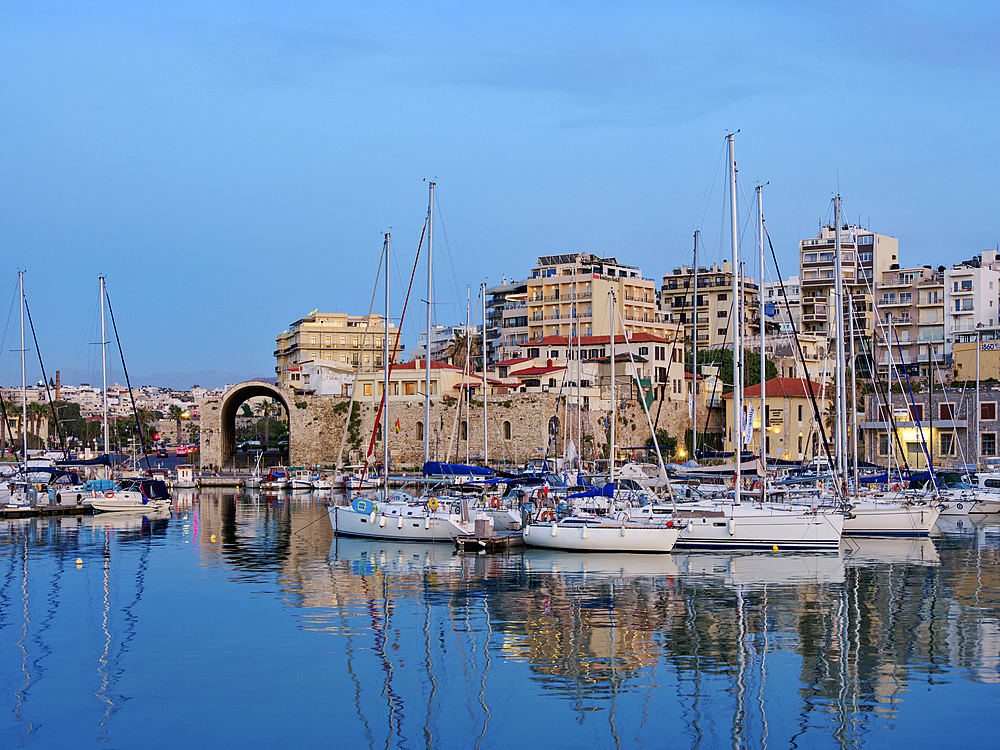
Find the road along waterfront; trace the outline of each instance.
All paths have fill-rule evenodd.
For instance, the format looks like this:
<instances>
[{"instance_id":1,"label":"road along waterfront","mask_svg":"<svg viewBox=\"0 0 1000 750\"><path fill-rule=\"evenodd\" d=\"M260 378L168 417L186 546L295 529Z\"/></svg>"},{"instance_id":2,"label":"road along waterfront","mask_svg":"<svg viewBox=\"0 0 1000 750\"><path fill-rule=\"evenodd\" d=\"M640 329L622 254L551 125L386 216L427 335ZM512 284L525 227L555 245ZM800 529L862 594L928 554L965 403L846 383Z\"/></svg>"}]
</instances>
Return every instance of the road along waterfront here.
<instances>
[{"instance_id":1,"label":"road along waterfront","mask_svg":"<svg viewBox=\"0 0 1000 750\"><path fill-rule=\"evenodd\" d=\"M456 747L502 748L530 743L548 747L813 747L1000 746L1000 726L993 715L1000 691L1000 525L956 520L929 539L862 540L833 553L673 553L669 555L586 555L532 550L506 555L457 555L450 544L394 544L333 538L322 497L307 493L268 498L215 490L180 492L171 512L23 519L0 522L0 693L4 702L0 741L4 747Z\"/></svg>"}]
</instances>

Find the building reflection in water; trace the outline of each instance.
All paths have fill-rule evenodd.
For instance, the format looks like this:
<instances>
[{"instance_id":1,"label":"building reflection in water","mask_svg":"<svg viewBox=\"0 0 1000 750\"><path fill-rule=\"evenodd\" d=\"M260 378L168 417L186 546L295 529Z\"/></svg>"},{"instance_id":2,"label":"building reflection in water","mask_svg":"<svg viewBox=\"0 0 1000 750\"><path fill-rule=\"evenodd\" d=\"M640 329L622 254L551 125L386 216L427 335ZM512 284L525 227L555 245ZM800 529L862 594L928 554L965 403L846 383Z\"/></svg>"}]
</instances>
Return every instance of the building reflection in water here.
<instances>
[{"instance_id":1,"label":"building reflection in water","mask_svg":"<svg viewBox=\"0 0 1000 750\"><path fill-rule=\"evenodd\" d=\"M8 653L3 684L22 742L38 731L30 709L52 660L49 623L66 622L68 606L81 623L80 658L90 665L80 684L101 703L97 740L120 741L103 730L132 697L123 693L126 658L139 636L139 605L147 595L148 565L165 539L209 580L278 601L330 671L322 687L331 697L331 734L375 747L507 746L535 739L550 745L732 747L829 743L851 749L907 731L901 718L918 727L930 695L957 684L975 707L984 705L981 689L1000 682L1000 526L968 524L933 539L860 541L835 554L682 553L663 556L587 555L533 551L505 556L458 556L449 545L399 544L333 538L325 507L312 496L249 497L226 492L202 493L171 516L44 519L7 523L0 534L5 560L0 593L0 638ZM76 557L83 557L87 588L74 594L64 583ZM65 747L94 742L94 736L69 735Z\"/></svg>"}]
</instances>

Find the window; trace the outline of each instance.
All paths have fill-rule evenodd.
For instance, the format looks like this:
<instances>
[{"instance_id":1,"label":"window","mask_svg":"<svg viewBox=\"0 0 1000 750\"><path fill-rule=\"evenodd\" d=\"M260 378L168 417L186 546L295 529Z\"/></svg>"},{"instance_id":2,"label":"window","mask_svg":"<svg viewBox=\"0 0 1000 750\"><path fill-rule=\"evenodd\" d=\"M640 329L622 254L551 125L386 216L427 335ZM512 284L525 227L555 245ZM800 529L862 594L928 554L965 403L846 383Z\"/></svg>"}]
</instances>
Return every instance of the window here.
<instances>
[{"instance_id":1,"label":"window","mask_svg":"<svg viewBox=\"0 0 1000 750\"><path fill-rule=\"evenodd\" d=\"M404 382L404 391L405 395L415 395L416 391L416 382Z\"/></svg>"},{"instance_id":2,"label":"window","mask_svg":"<svg viewBox=\"0 0 1000 750\"><path fill-rule=\"evenodd\" d=\"M460 440L468 440L468 425L467 421L462 420L460 427Z\"/></svg>"},{"instance_id":3,"label":"window","mask_svg":"<svg viewBox=\"0 0 1000 750\"><path fill-rule=\"evenodd\" d=\"M728 311L724 310L719 310L717 313L717 317L720 318L724 318L728 317Z\"/></svg>"},{"instance_id":4,"label":"window","mask_svg":"<svg viewBox=\"0 0 1000 750\"><path fill-rule=\"evenodd\" d=\"M642 356L647 356L648 354L648 347L639 347L639 355Z\"/></svg>"},{"instance_id":5,"label":"window","mask_svg":"<svg viewBox=\"0 0 1000 750\"><path fill-rule=\"evenodd\" d=\"M983 402L980 406L980 419L989 421L996 420L996 402Z\"/></svg>"},{"instance_id":6,"label":"window","mask_svg":"<svg viewBox=\"0 0 1000 750\"><path fill-rule=\"evenodd\" d=\"M799 404L797 408L797 419L799 423L803 422L803 405ZM801 445L799 450L801 451Z\"/></svg>"},{"instance_id":7,"label":"window","mask_svg":"<svg viewBox=\"0 0 1000 750\"><path fill-rule=\"evenodd\" d=\"M981 449L980 454L982 456L996 456L996 432L991 432L989 433L981 433L980 436Z\"/></svg>"},{"instance_id":8,"label":"window","mask_svg":"<svg viewBox=\"0 0 1000 750\"><path fill-rule=\"evenodd\" d=\"M372 394L372 384L370 383L365 383L364 386L363 392L365 396L371 396Z\"/></svg>"},{"instance_id":9,"label":"window","mask_svg":"<svg viewBox=\"0 0 1000 750\"><path fill-rule=\"evenodd\" d=\"M939 418L943 420L954 420L954 405L949 403L944 403L939 405Z\"/></svg>"},{"instance_id":10,"label":"window","mask_svg":"<svg viewBox=\"0 0 1000 750\"><path fill-rule=\"evenodd\" d=\"M923 404L910 404L909 409L909 414L912 421L922 421L923 417Z\"/></svg>"},{"instance_id":11,"label":"window","mask_svg":"<svg viewBox=\"0 0 1000 750\"><path fill-rule=\"evenodd\" d=\"M727 301L727 294L721 292L718 296L718 301Z\"/></svg>"},{"instance_id":12,"label":"window","mask_svg":"<svg viewBox=\"0 0 1000 750\"><path fill-rule=\"evenodd\" d=\"M955 455L955 438L954 433L948 432L942 432L940 435L940 447L939 454L943 456L951 456Z\"/></svg>"},{"instance_id":13,"label":"window","mask_svg":"<svg viewBox=\"0 0 1000 750\"><path fill-rule=\"evenodd\" d=\"M798 435L798 452L799 456L801 456L803 449L803 435L799 434L801 435Z\"/></svg>"},{"instance_id":14,"label":"window","mask_svg":"<svg viewBox=\"0 0 1000 750\"><path fill-rule=\"evenodd\" d=\"M724 336L726 333L726 329L724 328L721 328L717 329L717 335L720 336Z\"/></svg>"},{"instance_id":15,"label":"window","mask_svg":"<svg viewBox=\"0 0 1000 750\"><path fill-rule=\"evenodd\" d=\"M508 421L503 421L503 438L510 441L512 432L511 427L511 423Z\"/></svg>"},{"instance_id":16,"label":"window","mask_svg":"<svg viewBox=\"0 0 1000 750\"><path fill-rule=\"evenodd\" d=\"M553 359L558 359L559 357L559 350L550 350L548 356Z\"/></svg>"},{"instance_id":17,"label":"window","mask_svg":"<svg viewBox=\"0 0 1000 750\"><path fill-rule=\"evenodd\" d=\"M879 437L879 456L889 456L889 436L886 434L880 434Z\"/></svg>"}]
</instances>

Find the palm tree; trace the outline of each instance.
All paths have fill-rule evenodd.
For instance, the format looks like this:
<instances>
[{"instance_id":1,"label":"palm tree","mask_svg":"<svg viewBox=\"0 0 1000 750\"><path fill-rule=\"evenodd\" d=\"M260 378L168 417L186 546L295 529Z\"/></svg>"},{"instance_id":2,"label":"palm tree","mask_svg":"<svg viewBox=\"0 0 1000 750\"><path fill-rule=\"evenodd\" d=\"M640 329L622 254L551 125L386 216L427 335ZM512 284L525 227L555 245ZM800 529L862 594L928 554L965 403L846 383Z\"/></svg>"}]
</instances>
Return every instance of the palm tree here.
<instances>
[{"instance_id":1,"label":"palm tree","mask_svg":"<svg viewBox=\"0 0 1000 750\"><path fill-rule=\"evenodd\" d=\"M171 405L168 409L168 416L175 421L176 434L178 444L183 442L182 436L181 423L182 415L184 414L184 410L180 407L176 405Z\"/></svg>"},{"instance_id":2,"label":"palm tree","mask_svg":"<svg viewBox=\"0 0 1000 750\"><path fill-rule=\"evenodd\" d=\"M275 406L272 398L267 398L256 406L257 413L262 415L264 423L264 449L269 448L269 426L270 416Z\"/></svg>"},{"instance_id":3,"label":"palm tree","mask_svg":"<svg viewBox=\"0 0 1000 750\"><path fill-rule=\"evenodd\" d=\"M452 364L464 368L467 362L467 354L474 362L480 354L480 339L470 332L456 329L452 338L444 352L445 356Z\"/></svg>"}]
</instances>

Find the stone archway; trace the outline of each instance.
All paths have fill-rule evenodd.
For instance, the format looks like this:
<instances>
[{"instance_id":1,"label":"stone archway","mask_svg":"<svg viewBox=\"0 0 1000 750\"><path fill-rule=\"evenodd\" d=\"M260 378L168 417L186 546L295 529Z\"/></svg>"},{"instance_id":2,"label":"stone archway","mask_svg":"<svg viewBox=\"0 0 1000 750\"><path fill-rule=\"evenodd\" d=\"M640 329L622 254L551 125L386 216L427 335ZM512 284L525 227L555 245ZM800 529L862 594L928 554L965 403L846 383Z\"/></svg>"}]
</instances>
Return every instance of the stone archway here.
<instances>
[{"instance_id":1,"label":"stone archway","mask_svg":"<svg viewBox=\"0 0 1000 750\"><path fill-rule=\"evenodd\" d=\"M235 453L235 423L238 407L248 399L259 396L271 397L280 402L289 416L289 440L291 441L292 422L287 393L268 381L247 381L230 386L220 398L213 398L200 404L200 453L203 466L224 466Z\"/></svg>"}]
</instances>

